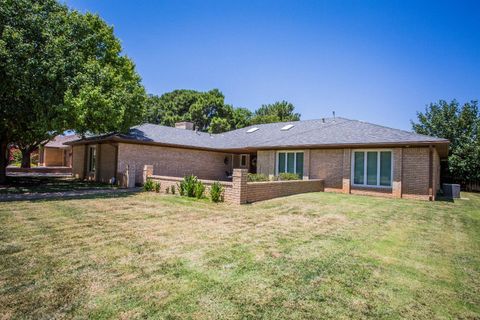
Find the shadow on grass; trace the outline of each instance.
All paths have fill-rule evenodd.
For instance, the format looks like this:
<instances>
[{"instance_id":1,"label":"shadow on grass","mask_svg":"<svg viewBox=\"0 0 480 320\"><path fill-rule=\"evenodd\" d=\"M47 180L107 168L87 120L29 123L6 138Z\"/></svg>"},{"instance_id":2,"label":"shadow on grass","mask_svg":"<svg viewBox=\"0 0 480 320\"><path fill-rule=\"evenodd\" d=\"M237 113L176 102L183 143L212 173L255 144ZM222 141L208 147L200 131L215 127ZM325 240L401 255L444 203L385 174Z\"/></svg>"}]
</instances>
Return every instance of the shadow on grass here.
<instances>
[{"instance_id":1,"label":"shadow on grass","mask_svg":"<svg viewBox=\"0 0 480 320\"><path fill-rule=\"evenodd\" d=\"M67 196L62 196L36 199L14 200L15 201L24 201L37 202L46 201L73 200L81 200L100 199L123 198L127 198L132 196L141 192L141 190L130 190L126 191L125 189L120 189L119 191L107 193L89 194L82 194Z\"/></svg>"},{"instance_id":2,"label":"shadow on grass","mask_svg":"<svg viewBox=\"0 0 480 320\"><path fill-rule=\"evenodd\" d=\"M7 184L0 186L0 194L14 194L37 193L61 192L72 191L114 189L115 187L109 184L91 181L85 181L76 179L72 177L27 177L23 176L21 177L8 177Z\"/></svg>"},{"instance_id":3,"label":"shadow on grass","mask_svg":"<svg viewBox=\"0 0 480 320\"><path fill-rule=\"evenodd\" d=\"M435 199L435 201L443 202L447 202L454 203L455 201L456 200L450 197L441 196L437 196Z\"/></svg>"}]
</instances>

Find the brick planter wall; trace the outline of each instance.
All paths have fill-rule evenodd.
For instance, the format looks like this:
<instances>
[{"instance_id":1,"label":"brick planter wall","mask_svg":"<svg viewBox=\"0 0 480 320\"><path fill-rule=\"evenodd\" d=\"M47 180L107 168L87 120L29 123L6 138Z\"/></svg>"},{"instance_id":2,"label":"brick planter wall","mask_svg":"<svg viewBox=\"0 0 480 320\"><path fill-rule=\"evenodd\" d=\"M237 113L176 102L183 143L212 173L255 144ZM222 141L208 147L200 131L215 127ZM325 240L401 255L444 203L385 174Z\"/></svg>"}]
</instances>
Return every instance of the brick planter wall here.
<instances>
[{"instance_id":1,"label":"brick planter wall","mask_svg":"<svg viewBox=\"0 0 480 320\"><path fill-rule=\"evenodd\" d=\"M161 188L160 193L166 193L166 188L169 187L169 193L171 192L170 188L174 185L176 194L179 194L178 186L183 179L183 177L176 177L153 175L147 176L154 181L161 183ZM233 191L233 182L218 181L223 186L224 190L224 201L234 203L236 203L236 198ZM199 179L206 187L205 194L207 198L212 184L217 181L209 180L204 180Z\"/></svg>"},{"instance_id":2,"label":"brick planter wall","mask_svg":"<svg viewBox=\"0 0 480 320\"><path fill-rule=\"evenodd\" d=\"M311 180L302 180L280 181L256 182L251 182L247 183L247 201L248 203L280 197L309 192L319 192L324 191L324 181L319 179L315 179Z\"/></svg>"},{"instance_id":3,"label":"brick planter wall","mask_svg":"<svg viewBox=\"0 0 480 320\"><path fill-rule=\"evenodd\" d=\"M282 181L262 182L255 182L247 183L247 170L243 169L234 169L232 182L218 181L224 187L224 201L235 204L242 204L265 200L285 196L309 192L319 192L324 190L324 181L319 179L309 180ZM177 177L154 175L152 174L153 170L152 166L146 165L144 168L144 179L148 178L161 184L161 193L166 193L166 187L170 188L174 186L176 190L176 194L179 194L178 189L178 185L183 179L183 177ZM212 184L216 181L199 179L205 186L207 197Z\"/></svg>"}]
</instances>

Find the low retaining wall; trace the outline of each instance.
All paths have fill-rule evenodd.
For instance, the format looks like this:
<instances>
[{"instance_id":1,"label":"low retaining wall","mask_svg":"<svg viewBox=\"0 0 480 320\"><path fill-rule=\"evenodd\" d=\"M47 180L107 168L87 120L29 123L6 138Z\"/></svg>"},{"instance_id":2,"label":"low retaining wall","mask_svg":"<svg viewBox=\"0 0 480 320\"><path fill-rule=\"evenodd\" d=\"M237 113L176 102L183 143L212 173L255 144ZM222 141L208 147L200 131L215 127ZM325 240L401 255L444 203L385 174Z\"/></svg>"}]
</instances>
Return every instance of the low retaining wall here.
<instances>
[{"instance_id":1,"label":"low retaining wall","mask_svg":"<svg viewBox=\"0 0 480 320\"><path fill-rule=\"evenodd\" d=\"M278 181L264 182L253 182L247 183L247 170L243 169L234 169L232 178L232 182L218 181L224 187L224 201L236 204L242 204L265 200L285 196L309 192L317 192L324 191L324 181L319 179L311 180ZM174 186L178 194L178 186L184 177L174 177L170 176L154 175L152 166L146 165L144 169L144 181L150 179L161 184L161 192L166 194L166 189ZM199 180L205 185L207 195L212 185L216 181L208 180Z\"/></svg>"},{"instance_id":2,"label":"low retaining wall","mask_svg":"<svg viewBox=\"0 0 480 320\"><path fill-rule=\"evenodd\" d=\"M6 168L6 173L30 173L28 174L36 173L40 173L44 174L48 173L65 174L71 174L72 172L72 168L70 167L36 167L26 168L14 167L10 166Z\"/></svg>"},{"instance_id":3,"label":"low retaining wall","mask_svg":"<svg viewBox=\"0 0 480 320\"><path fill-rule=\"evenodd\" d=\"M280 197L309 192L319 192L324 191L324 180L316 179L311 180L300 180L280 181L258 182L247 182L247 201L248 203Z\"/></svg>"}]
</instances>

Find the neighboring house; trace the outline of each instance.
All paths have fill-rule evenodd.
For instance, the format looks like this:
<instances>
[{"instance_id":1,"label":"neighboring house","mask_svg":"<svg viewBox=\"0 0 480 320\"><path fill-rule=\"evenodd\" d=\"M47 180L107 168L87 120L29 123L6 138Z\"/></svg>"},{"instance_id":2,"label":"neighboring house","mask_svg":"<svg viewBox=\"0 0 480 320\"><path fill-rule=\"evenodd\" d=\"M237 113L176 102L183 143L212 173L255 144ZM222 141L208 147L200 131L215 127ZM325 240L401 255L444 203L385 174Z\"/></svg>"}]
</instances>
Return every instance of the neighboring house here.
<instances>
[{"instance_id":1,"label":"neighboring house","mask_svg":"<svg viewBox=\"0 0 480 320\"><path fill-rule=\"evenodd\" d=\"M71 167L72 163L72 148L70 145L66 145L65 143L81 139L81 137L77 135L73 134L74 135L58 135L42 147L40 147L39 154L39 166L49 167L52 166L56 166Z\"/></svg>"},{"instance_id":2,"label":"neighboring house","mask_svg":"<svg viewBox=\"0 0 480 320\"><path fill-rule=\"evenodd\" d=\"M155 175L180 177L192 173L202 179L229 180L234 168L244 168L253 173L260 173L273 176L283 172L297 173L305 179L324 179L325 190L348 193L383 195L408 198L434 199L440 185L440 159L448 157L448 140L418 134L345 118L326 119L256 125L219 134L211 134L194 131L191 123L178 123L176 128L149 124L132 127L128 134L113 133L66 143L73 146L73 173L76 177L107 181L114 177L121 183L127 168L135 171L135 181L141 184L144 165L152 165Z\"/></svg>"}]
</instances>

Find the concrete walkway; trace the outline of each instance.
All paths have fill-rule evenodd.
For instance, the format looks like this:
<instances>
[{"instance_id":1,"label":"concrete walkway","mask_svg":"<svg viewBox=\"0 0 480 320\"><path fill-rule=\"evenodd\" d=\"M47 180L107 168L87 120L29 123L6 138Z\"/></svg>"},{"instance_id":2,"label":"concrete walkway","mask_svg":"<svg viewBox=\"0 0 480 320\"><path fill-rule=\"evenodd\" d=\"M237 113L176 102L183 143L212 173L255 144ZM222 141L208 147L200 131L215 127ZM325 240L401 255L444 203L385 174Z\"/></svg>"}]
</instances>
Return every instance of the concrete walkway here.
<instances>
[{"instance_id":1,"label":"concrete walkway","mask_svg":"<svg viewBox=\"0 0 480 320\"><path fill-rule=\"evenodd\" d=\"M81 190L69 191L57 192L35 193L13 194L0 194L0 202L13 201L26 201L30 200L51 199L75 198L79 198L86 197L92 195L106 195L110 194L115 195L119 195L138 192L142 190L142 188L138 187L137 188L123 189L101 189Z\"/></svg>"}]
</instances>

